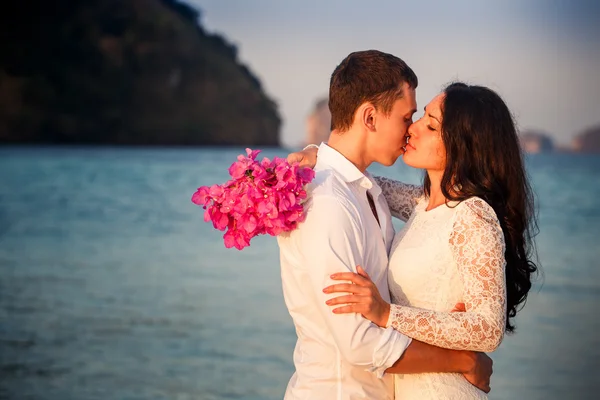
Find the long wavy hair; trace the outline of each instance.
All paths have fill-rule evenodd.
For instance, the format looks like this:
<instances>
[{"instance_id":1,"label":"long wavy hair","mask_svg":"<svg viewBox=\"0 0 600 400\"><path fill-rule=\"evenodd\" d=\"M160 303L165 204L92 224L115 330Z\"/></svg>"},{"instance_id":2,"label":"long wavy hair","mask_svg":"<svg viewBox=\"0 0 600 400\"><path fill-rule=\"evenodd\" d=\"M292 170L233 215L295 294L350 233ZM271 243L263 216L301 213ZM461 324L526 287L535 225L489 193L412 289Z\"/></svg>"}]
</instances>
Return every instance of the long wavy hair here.
<instances>
[{"instance_id":1,"label":"long wavy hair","mask_svg":"<svg viewBox=\"0 0 600 400\"><path fill-rule=\"evenodd\" d=\"M480 86L472 86L457 82L446 87L442 108L441 136L446 149L446 165L441 184L441 190L448 201L462 201L474 196L482 198L493 208L498 218L504 235L506 246L505 254L506 264L507 309L506 332L513 332L515 327L511 320L525 303L532 284L532 275L538 272L537 255L533 238L538 232L533 193L525 170L523 156L512 115L502 98L491 89ZM427 174L424 181L424 189L426 196L430 194L431 182Z\"/></svg>"}]
</instances>

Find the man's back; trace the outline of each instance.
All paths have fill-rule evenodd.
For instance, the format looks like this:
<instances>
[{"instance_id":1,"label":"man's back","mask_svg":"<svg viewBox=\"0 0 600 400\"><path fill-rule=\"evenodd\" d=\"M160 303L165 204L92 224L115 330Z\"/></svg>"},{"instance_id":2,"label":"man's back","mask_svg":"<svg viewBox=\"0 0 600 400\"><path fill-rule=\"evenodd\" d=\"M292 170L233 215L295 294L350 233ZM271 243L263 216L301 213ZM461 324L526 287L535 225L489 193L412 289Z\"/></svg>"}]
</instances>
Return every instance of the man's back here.
<instances>
[{"instance_id":1,"label":"man's back","mask_svg":"<svg viewBox=\"0 0 600 400\"><path fill-rule=\"evenodd\" d=\"M378 187L339 153L322 144L315 178L309 190L306 221L296 230L277 239L280 247L283 288L285 300L296 327L298 339L294 353L296 372L290 381L285 399L316 399L393 398L393 380L391 376L377 377L400 357L410 340L392 329L382 330L356 314L335 315L325 303L327 297L321 290L333 282L329 277L334 272L355 271L355 265L362 265L366 270L388 302L387 271L387 257L393 234L390 215ZM369 206L366 196L367 190L374 193L381 225L385 231L384 235Z\"/></svg>"}]
</instances>

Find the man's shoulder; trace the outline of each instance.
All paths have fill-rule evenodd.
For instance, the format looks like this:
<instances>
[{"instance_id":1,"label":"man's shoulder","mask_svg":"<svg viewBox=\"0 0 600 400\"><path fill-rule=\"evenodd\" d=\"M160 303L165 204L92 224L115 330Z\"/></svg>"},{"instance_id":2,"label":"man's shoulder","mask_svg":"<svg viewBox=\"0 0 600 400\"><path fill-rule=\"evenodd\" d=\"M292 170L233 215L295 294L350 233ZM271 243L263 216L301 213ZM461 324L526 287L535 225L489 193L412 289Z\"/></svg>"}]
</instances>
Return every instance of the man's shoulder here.
<instances>
[{"instance_id":1,"label":"man's shoulder","mask_svg":"<svg viewBox=\"0 0 600 400\"><path fill-rule=\"evenodd\" d=\"M280 245L289 238L299 238L307 236L326 235L331 227L336 233L351 230L361 230L362 224L356 196L350 187L339 174L330 169L315 170L315 179L306 187L307 197L304 203L304 209L306 213L305 220L294 230L286 234L279 235Z\"/></svg>"},{"instance_id":2,"label":"man's shoulder","mask_svg":"<svg viewBox=\"0 0 600 400\"><path fill-rule=\"evenodd\" d=\"M322 226L325 224L339 226L343 225L344 221L356 224L360 221L360 214L358 210L356 196L345 181L333 170L325 169L316 171L314 180L307 187L307 197L304 203L304 209L306 213L306 218L304 222L299 224L297 229L292 232L298 231L311 230L316 226Z\"/></svg>"},{"instance_id":3,"label":"man's shoulder","mask_svg":"<svg viewBox=\"0 0 600 400\"><path fill-rule=\"evenodd\" d=\"M311 183L307 186L308 196L309 200L319 199L321 198L325 199L329 198L338 200L341 204L352 203L355 197L348 184L343 180L341 176L331 169L323 169L315 172L315 177Z\"/></svg>"}]
</instances>

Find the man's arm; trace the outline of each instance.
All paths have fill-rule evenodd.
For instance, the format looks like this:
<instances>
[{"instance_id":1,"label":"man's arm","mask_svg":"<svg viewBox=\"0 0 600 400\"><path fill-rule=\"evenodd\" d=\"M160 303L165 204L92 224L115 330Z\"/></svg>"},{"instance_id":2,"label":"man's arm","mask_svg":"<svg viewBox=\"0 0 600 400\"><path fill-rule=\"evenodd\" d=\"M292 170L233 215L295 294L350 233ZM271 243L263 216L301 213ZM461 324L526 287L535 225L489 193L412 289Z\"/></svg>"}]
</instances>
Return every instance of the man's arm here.
<instances>
[{"instance_id":1,"label":"man's arm","mask_svg":"<svg viewBox=\"0 0 600 400\"><path fill-rule=\"evenodd\" d=\"M335 315L326 304L328 297L322 290L332 282L331 273L355 271L355 266L364 262L364 227L355 207L333 189L325 189L324 193L314 194L307 205L307 216L305 221L284 240L288 243L285 250L291 259L297 259L294 273L308 278L308 284L304 292L307 302L313 305L305 311L313 314L310 319L321 319L331 335L342 358L348 363L371 370L381 376L402 354L411 339L392 328L381 329L358 314Z\"/></svg>"},{"instance_id":2,"label":"man's arm","mask_svg":"<svg viewBox=\"0 0 600 400\"><path fill-rule=\"evenodd\" d=\"M291 236L302 256L304 263L302 267L310 276L312 287L307 289L306 295L313 298L343 357L346 361L355 365L360 365L378 372L399 373L448 372L463 373L469 381L484 390L488 384L491 373L491 359L482 353L450 350L440 348L420 342L414 341L398 332L380 328L358 314L334 314L326 304L327 298L322 289L334 282L329 278L332 273L352 271L364 261L364 250L359 242L363 227L351 205L339 199L326 195L318 195L313 198L306 220L296 231L291 232Z\"/></svg>"},{"instance_id":3,"label":"man's arm","mask_svg":"<svg viewBox=\"0 0 600 400\"><path fill-rule=\"evenodd\" d=\"M493 370L493 362L491 358L484 353L459 350L454 350L446 349L430 345L413 339L398 361L385 371L387 373L402 374L423 373L462 373L470 383L487 393L490 391L490 380Z\"/></svg>"}]
</instances>

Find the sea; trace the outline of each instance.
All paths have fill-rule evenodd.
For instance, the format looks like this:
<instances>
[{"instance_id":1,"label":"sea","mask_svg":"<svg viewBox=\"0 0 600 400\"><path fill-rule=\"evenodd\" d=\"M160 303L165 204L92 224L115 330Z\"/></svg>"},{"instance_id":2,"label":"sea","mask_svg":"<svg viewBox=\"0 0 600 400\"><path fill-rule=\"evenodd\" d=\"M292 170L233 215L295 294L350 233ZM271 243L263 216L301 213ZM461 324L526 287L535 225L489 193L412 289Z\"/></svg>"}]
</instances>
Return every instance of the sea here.
<instances>
[{"instance_id":1,"label":"sea","mask_svg":"<svg viewBox=\"0 0 600 400\"><path fill-rule=\"evenodd\" d=\"M0 147L0 399L93 400L216 399L281 400L293 370L292 353L297 337L282 296L277 243L274 237L260 236L242 251L224 248L222 233L203 221L203 210L189 200L198 187L227 181L229 166L244 148L148 148ZM527 168L536 194L539 223L537 250L543 274L537 279L526 304L516 317L517 332L506 336L500 348L490 356L495 360L490 399L600 399L600 155L540 154L526 156ZM413 183L421 182L422 172L407 167L401 160L391 167L372 166L370 172ZM286 156L290 149L266 148L260 156Z\"/></svg>"}]
</instances>

